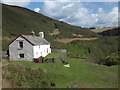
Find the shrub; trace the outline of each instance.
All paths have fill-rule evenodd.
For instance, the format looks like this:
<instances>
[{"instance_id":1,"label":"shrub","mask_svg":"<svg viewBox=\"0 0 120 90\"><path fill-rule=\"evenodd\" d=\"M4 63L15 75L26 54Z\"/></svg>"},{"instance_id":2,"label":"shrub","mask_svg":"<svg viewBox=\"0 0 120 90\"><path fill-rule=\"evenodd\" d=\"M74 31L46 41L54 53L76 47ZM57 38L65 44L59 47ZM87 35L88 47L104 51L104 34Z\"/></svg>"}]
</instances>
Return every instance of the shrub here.
<instances>
[{"instance_id":1,"label":"shrub","mask_svg":"<svg viewBox=\"0 0 120 90\"><path fill-rule=\"evenodd\" d=\"M50 83L46 74L40 69L33 69L22 67L18 64L9 63L11 64L9 65L8 66L3 68L4 71L3 76L4 76L3 79L6 79L13 82L15 86L11 86L13 87L16 88L14 87L20 88L24 88L22 87L27 88L37 88L35 87L40 88L45 88L51 86L49 85Z\"/></svg>"},{"instance_id":2,"label":"shrub","mask_svg":"<svg viewBox=\"0 0 120 90\"><path fill-rule=\"evenodd\" d=\"M109 57L101 61L102 64L103 62L103 64L108 66L117 65L119 64L120 58L118 54L119 53L116 53L109 56Z\"/></svg>"}]
</instances>

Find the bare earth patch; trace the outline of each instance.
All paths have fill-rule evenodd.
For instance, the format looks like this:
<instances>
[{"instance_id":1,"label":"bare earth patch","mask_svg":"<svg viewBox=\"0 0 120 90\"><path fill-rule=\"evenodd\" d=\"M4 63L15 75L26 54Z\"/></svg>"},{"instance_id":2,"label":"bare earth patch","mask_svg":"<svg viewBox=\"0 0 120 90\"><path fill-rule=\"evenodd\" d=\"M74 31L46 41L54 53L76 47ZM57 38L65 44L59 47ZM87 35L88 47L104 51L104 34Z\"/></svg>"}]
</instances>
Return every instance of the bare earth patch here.
<instances>
[{"instance_id":1,"label":"bare earth patch","mask_svg":"<svg viewBox=\"0 0 120 90\"><path fill-rule=\"evenodd\" d=\"M104 31L111 30L115 28L119 28L117 27L111 27L107 28L103 28L93 29L90 30L96 33L100 33Z\"/></svg>"},{"instance_id":2,"label":"bare earth patch","mask_svg":"<svg viewBox=\"0 0 120 90\"><path fill-rule=\"evenodd\" d=\"M66 44L72 41L77 40L96 40L98 38L94 38L93 37L89 38L70 38L58 39L54 41L58 41Z\"/></svg>"}]
</instances>

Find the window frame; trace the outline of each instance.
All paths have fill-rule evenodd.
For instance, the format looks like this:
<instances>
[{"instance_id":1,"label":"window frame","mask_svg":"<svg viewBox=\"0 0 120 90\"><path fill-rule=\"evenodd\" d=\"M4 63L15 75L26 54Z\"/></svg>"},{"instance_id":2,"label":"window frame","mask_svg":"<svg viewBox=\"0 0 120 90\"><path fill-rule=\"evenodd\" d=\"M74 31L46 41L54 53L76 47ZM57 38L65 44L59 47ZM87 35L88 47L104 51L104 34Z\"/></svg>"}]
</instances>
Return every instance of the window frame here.
<instances>
[{"instance_id":1,"label":"window frame","mask_svg":"<svg viewBox=\"0 0 120 90\"><path fill-rule=\"evenodd\" d=\"M25 56L25 54L23 53L19 53L19 58L24 58ZM21 56L22 55L24 56Z\"/></svg>"},{"instance_id":2,"label":"window frame","mask_svg":"<svg viewBox=\"0 0 120 90\"><path fill-rule=\"evenodd\" d=\"M19 41L19 47L18 45L19 49L23 49L23 41Z\"/></svg>"}]
</instances>

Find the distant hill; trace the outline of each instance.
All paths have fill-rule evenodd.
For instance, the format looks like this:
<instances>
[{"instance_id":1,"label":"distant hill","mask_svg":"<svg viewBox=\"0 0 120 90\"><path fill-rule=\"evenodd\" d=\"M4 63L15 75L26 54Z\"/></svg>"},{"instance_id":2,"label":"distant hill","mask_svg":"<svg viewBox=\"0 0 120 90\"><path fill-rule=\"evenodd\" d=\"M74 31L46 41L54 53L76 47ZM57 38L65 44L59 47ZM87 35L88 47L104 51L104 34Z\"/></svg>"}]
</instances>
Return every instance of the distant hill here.
<instances>
[{"instance_id":1,"label":"distant hill","mask_svg":"<svg viewBox=\"0 0 120 90\"><path fill-rule=\"evenodd\" d=\"M120 27L116 28L113 28L113 29L101 32L100 34L104 36L119 36L120 34Z\"/></svg>"}]
</instances>

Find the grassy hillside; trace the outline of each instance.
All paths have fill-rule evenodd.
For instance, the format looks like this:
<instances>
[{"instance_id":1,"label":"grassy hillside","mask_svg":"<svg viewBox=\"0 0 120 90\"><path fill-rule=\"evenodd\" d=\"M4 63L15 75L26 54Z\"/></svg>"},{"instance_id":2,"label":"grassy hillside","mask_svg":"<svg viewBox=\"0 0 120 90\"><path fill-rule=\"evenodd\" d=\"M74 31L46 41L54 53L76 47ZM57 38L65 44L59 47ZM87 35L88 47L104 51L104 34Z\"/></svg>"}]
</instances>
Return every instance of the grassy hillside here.
<instances>
[{"instance_id":1,"label":"grassy hillside","mask_svg":"<svg viewBox=\"0 0 120 90\"><path fill-rule=\"evenodd\" d=\"M97 35L98 34L96 34L88 29L75 26L70 25L66 23L55 20L45 16L41 14L39 14L33 11L29 10L28 9L15 6L10 6L3 4L2 7L2 25L3 43L4 49L7 48L8 42L9 42L12 40L8 38L13 38L13 37L18 35L21 34L30 34L31 31L34 30L37 36L39 34L37 33L41 31L45 32L45 36L47 39L47 40L51 42L53 47L58 45L61 43L59 43L56 45L52 44L58 42L54 42L53 39L60 38L66 38L73 37L73 34L80 34L84 36L85 37L93 37ZM53 33L54 33L56 28L58 29L59 34L55 35L50 34Z\"/></svg>"},{"instance_id":2,"label":"grassy hillside","mask_svg":"<svg viewBox=\"0 0 120 90\"><path fill-rule=\"evenodd\" d=\"M47 76L44 72L43 70L39 69L33 69L27 68L23 65L19 64L9 63L9 65L3 67L3 75L2 73L3 77L2 76L3 80L3 87L6 88L4 87L9 88L46 88L50 87L49 83L50 83Z\"/></svg>"},{"instance_id":3,"label":"grassy hillside","mask_svg":"<svg viewBox=\"0 0 120 90\"><path fill-rule=\"evenodd\" d=\"M103 37L103 36L99 38L99 39L91 41L79 41L81 40L72 41L70 45L67 46L68 54L68 56L78 58L86 58L90 61L98 63L102 63L100 62L105 60L106 62L106 57L110 57L108 56L111 55L113 53L119 52L118 39L118 37L116 36L105 36ZM118 60L119 62L119 59Z\"/></svg>"},{"instance_id":4,"label":"grassy hillside","mask_svg":"<svg viewBox=\"0 0 120 90\"><path fill-rule=\"evenodd\" d=\"M91 63L81 59L71 58L67 58L69 63L71 67L69 68L64 67L64 65L60 62L59 61L59 59L57 59L58 61L55 63L45 63L39 64L31 62L23 61L9 62L9 64L3 68L4 73L3 80L11 81L12 79L13 86L11 84L11 87L37 87L35 86L42 87L46 86L50 87L50 83L52 82L56 84L56 88L65 88L69 87L86 88L117 88L118 86L118 65L109 67L101 65ZM20 67L22 69L19 71ZM35 82L35 83L32 82L36 81ZM25 73L30 73L28 74ZM43 83L40 82L45 82ZM52 56L54 56L53 54ZM31 78L31 82L30 80ZM18 68L15 68L16 67ZM27 69L24 69L25 68ZM12 73L13 72L15 73ZM31 73L32 72L34 73ZM12 77L13 76L15 77ZM28 78L30 79L27 79ZM31 86L32 85L34 86Z\"/></svg>"}]
</instances>

